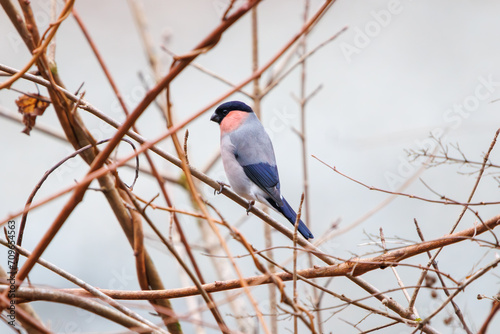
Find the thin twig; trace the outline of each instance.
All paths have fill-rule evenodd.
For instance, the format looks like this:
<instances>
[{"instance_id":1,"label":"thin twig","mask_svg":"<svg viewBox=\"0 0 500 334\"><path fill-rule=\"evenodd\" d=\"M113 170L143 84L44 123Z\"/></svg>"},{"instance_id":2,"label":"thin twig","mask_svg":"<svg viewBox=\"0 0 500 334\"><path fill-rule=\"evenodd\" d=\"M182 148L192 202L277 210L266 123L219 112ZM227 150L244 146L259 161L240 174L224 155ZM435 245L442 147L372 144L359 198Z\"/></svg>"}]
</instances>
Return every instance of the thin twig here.
<instances>
[{"instance_id":1,"label":"thin twig","mask_svg":"<svg viewBox=\"0 0 500 334\"><path fill-rule=\"evenodd\" d=\"M339 171L335 166L331 166L314 155L311 156L338 174L364 187L368 189L393 195L396 195L413 199L421 200L427 202L439 204L452 205L457 205L466 207L469 206L475 206L496 205L500 204L500 201L490 202L465 203L455 201L447 200L441 201L443 200L434 200L414 195L391 191L383 189L370 186Z\"/></svg>"},{"instance_id":2,"label":"thin twig","mask_svg":"<svg viewBox=\"0 0 500 334\"><path fill-rule=\"evenodd\" d=\"M490 270L495 267L500 263L500 258L497 258L485 267L481 269L472 275L459 286L438 308L428 316L420 322L418 328L411 333L417 333L419 329L420 329L424 326L446 306L450 302L461 292L469 285L473 282L478 279Z\"/></svg>"}]
</instances>

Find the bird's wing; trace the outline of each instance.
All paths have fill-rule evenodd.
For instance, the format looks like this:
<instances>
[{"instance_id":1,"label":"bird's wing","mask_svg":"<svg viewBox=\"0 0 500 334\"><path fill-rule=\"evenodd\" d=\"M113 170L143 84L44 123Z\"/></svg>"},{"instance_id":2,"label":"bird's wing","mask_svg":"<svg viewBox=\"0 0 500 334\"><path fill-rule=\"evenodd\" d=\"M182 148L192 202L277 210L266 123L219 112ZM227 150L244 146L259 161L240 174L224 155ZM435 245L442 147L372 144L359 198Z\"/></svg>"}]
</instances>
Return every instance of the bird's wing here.
<instances>
[{"instance_id":1,"label":"bird's wing","mask_svg":"<svg viewBox=\"0 0 500 334\"><path fill-rule=\"evenodd\" d=\"M242 167L245 173L249 179L265 192L276 202L281 206L282 201L281 199L279 187L279 179L277 167L266 163L257 163L243 166Z\"/></svg>"},{"instance_id":2,"label":"bird's wing","mask_svg":"<svg viewBox=\"0 0 500 334\"><path fill-rule=\"evenodd\" d=\"M228 134L233 147L233 153L235 158L243 169L247 177L261 189L273 200L281 206L282 202L280 192L279 177L272 145L271 140L257 117L253 113L248 116L246 121L237 129Z\"/></svg>"}]
</instances>

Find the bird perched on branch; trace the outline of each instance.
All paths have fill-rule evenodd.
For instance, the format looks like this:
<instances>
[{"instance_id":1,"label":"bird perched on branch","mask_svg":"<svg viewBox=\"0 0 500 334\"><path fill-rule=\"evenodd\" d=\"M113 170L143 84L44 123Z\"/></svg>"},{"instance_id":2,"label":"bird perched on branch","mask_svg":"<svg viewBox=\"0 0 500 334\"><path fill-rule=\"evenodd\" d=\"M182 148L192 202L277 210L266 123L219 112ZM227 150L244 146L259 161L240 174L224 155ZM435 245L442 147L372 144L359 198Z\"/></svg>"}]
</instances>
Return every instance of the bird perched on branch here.
<instances>
[{"instance_id":1,"label":"bird perched on branch","mask_svg":"<svg viewBox=\"0 0 500 334\"><path fill-rule=\"evenodd\" d=\"M296 213L281 194L279 177L273 147L270 139L264 128L251 108L243 102L237 101L232 101L221 104L215 111L210 120L220 124L221 136L221 155L225 171L231 186L236 193L250 201L248 212L256 200L270 207L284 215L294 225L296 220ZM312 239L313 235L301 219L297 230L307 239Z\"/></svg>"}]
</instances>

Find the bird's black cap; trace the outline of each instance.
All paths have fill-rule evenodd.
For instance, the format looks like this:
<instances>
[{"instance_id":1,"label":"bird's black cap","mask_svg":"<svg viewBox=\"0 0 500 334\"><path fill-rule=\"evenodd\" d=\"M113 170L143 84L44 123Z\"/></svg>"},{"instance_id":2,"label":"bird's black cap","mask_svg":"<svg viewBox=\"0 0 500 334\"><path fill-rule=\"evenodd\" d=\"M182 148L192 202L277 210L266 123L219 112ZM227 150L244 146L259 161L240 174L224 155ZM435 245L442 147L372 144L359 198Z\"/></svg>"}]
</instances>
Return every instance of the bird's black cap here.
<instances>
[{"instance_id":1,"label":"bird's black cap","mask_svg":"<svg viewBox=\"0 0 500 334\"><path fill-rule=\"evenodd\" d=\"M224 118L230 111L237 110L245 112L252 113L253 111L250 106L240 101L230 101L222 104L218 107L217 108L211 117L211 121L213 121L220 124L220 123Z\"/></svg>"}]
</instances>

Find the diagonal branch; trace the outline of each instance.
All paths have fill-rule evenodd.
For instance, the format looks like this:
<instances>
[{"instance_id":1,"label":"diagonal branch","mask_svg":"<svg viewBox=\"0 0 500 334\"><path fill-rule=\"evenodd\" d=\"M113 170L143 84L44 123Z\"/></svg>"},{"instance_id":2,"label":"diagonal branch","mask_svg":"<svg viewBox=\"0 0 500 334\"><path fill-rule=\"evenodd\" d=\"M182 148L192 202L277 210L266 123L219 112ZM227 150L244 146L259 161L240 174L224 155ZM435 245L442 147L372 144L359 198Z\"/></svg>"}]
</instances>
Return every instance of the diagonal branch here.
<instances>
[{"instance_id":1,"label":"diagonal branch","mask_svg":"<svg viewBox=\"0 0 500 334\"><path fill-rule=\"evenodd\" d=\"M347 276L359 276L367 273L371 271L397 265L399 262L426 252L470 239L500 225L500 214L484 222L488 226L480 225L449 235L446 235L441 238L423 242L385 253L379 256L368 258L354 258L339 264L322 267L314 267L297 271L297 277L306 279L324 277ZM132 291L100 290L109 296L116 299L139 299L178 298L200 294L196 287L185 287L177 289L158 291ZM204 290L208 292L216 292L241 288L241 284L240 280L236 279L227 281L210 283L204 285ZM246 283L250 286L257 284L268 284L274 281L267 275L259 275L246 278ZM274 274L283 281L293 281L293 272L283 272ZM89 296L87 293L81 290L74 289L70 290L81 295Z\"/></svg>"}]
</instances>

